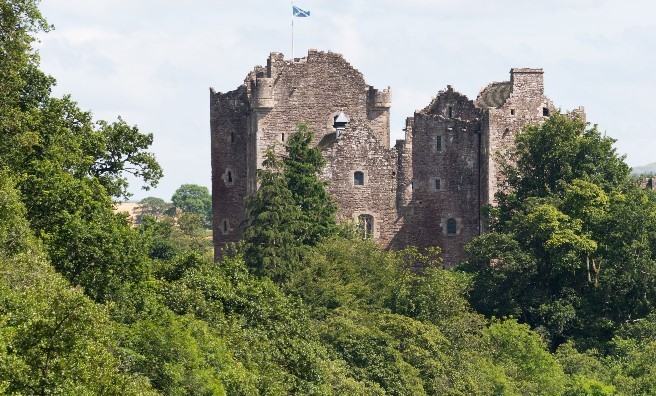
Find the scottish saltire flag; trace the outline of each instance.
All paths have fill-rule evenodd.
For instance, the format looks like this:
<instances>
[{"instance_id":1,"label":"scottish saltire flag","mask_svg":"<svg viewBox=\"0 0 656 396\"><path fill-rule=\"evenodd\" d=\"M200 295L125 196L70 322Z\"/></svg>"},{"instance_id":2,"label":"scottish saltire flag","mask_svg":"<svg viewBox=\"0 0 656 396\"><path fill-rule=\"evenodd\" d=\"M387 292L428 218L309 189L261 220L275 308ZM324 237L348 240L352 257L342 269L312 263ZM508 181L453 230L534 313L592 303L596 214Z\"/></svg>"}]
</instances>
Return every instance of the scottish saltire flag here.
<instances>
[{"instance_id":1,"label":"scottish saltire flag","mask_svg":"<svg viewBox=\"0 0 656 396\"><path fill-rule=\"evenodd\" d=\"M298 17L309 17L310 15L310 11L305 11L295 6L293 6L293 16Z\"/></svg>"}]
</instances>

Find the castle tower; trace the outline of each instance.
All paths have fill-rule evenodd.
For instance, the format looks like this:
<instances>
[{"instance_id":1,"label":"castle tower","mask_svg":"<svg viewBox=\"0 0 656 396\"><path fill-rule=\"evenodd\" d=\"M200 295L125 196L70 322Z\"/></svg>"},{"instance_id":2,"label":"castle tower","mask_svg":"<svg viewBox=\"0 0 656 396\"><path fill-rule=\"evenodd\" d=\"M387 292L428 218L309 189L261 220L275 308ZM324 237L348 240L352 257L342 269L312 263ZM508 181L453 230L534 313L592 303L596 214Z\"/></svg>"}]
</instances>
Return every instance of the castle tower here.
<instances>
[{"instance_id":1,"label":"castle tower","mask_svg":"<svg viewBox=\"0 0 656 396\"><path fill-rule=\"evenodd\" d=\"M503 182L498 163L495 159L495 153L506 154L509 148L513 146L516 134L526 125L539 123L545 120L552 112L556 110L553 104L544 94L543 69L513 68L510 72L510 81L492 83L482 90L476 100L476 105L484 110L483 127L483 158L482 167L486 180L486 185L482 193L484 202L495 203L494 196Z\"/></svg>"},{"instance_id":2,"label":"castle tower","mask_svg":"<svg viewBox=\"0 0 656 396\"><path fill-rule=\"evenodd\" d=\"M378 90L366 84L361 73L355 69L339 54L310 50L306 58L287 60L279 53L270 53L266 67L258 66L248 74L243 85L236 90L226 93L211 92L210 102L212 147L214 234L214 243L217 247L240 240L245 226L243 198L257 189L256 171L261 167L265 151L272 145L279 154L284 154L284 146L290 135L296 132L299 123L306 123L315 136L315 145L324 142L329 167L326 171L336 193L347 198L338 200L341 208L340 217L350 219L371 212L375 220L380 223L394 207L396 192L396 155L389 147L389 111L391 104L391 93L389 89ZM374 210L362 205L366 202L370 206L375 203L356 198L374 186L367 181L378 182L382 179L365 177L365 188L354 187L354 171L370 175L387 168L391 169L385 180L384 195L385 211L381 206ZM349 146L341 143L325 145L326 140L338 140L335 122L340 115L349 122L341 126L343 139L352 141L354 145ZM382 150L378 156L382 162L368 164L366 150L373 151ZM377 228L376 235L385 235L381 228ZM367 147L361 145L366 140Z\"/></svg>"}]
</instances>

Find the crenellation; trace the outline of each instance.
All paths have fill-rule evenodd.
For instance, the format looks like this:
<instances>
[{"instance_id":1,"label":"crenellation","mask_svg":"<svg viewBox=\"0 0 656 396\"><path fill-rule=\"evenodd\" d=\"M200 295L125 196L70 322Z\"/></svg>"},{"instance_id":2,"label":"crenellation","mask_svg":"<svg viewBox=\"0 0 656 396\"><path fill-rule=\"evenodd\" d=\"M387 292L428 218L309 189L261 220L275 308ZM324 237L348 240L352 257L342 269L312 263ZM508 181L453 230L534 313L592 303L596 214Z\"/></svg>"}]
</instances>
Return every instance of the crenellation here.
<instances>
[{"instance_id":1,"label":"crenellation","mask_svg":"<svg viewBox=\"0 0 656 396\"><path fill-rule=\"evenodd\" d=\"M363 233L386 248L401 248L411 245L423 247L438 246L442 247L445 266L451 266L467 258L464 246L483 231L482 205L495 203L494 196L505 184L496 158L513 148L515 135L526 125L542 122L557 109L544 94L543 70L534 68L512 68L509 81L491 83L481 90L475 101L471 100L448 85L424 107L405 120L405 137L390 148L390 128L391 88L377 89L367 84L361 72L352 67L340 54L311 49L306 57L285 60L282 53L270 52L266 67L256 66L246 77L242 86L228 93L210 92L210 115L212 134L212 173L214 221L214 242L217 247L240 240L245 224L243 198L257 190L256 172L261 166L265 151L270 147L283 156L287 138L296 131L299 123L305 123L315 134L315 141L327 161L320 177L329 184L327 189L339 207L339 221L364 224ZM585 120L583 106L570 113Z\"/></svg>"}]
</instances>

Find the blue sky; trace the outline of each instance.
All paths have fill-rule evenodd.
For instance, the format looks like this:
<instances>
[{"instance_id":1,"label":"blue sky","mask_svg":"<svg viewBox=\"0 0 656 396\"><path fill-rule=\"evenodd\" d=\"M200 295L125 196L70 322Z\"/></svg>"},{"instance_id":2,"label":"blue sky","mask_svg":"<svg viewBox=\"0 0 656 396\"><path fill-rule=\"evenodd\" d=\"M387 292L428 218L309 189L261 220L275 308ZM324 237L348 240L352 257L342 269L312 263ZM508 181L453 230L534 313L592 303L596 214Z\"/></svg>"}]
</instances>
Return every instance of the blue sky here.
<instances>
[{"instance_id":1,"label":"blue sky","mask_svg":"<svg viewBox=\"0 0 656 396\"><path fill-rule=\"evenodd\" d=\"M563 111L583 104L590 120L617 140L616 146L632 167L656 161L656 21L656 1L555 0L547 1L496 0L492 1L393 0L305 0L294 4L311 12L310 18L295 18L295 57L304 56L309 48L339 52L364 75L366 82L378 88L392 87L392 143L401 137L405 118L427 105L435 94L449 84L472 99L490 82L508 80L511 67L544 67L546 93ZM166 0L46 0L40 7L55 30L41 37L40 51L43 69L58 80L56 95L71 94L83 109L91 110L97 119L115 120L118 115L155 136L154 151L166 174L157 190L142 191L138 182L131 183L135 200L151 195L168 199L183 182L210 186L209 86L223 92L237 88L254 65L265 65L269 52L276 51L291 57L291 2L274 0L189 0L185 2Z\"/></svg>"}]
</instances>

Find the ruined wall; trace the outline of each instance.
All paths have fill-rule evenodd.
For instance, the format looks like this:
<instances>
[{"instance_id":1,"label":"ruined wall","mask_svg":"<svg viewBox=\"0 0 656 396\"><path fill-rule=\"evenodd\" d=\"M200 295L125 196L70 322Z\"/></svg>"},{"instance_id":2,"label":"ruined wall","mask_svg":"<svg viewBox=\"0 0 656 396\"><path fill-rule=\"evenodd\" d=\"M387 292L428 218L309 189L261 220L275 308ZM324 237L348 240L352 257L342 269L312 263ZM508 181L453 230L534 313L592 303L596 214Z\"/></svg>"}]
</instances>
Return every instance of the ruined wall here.
<instances>
[{"instance_id":1,"label":"ruined wall","mask_svg":"<svg viewBox=\"0 0 656 396\"><path fill-rule=\"evenodd\" d=\"M411 204L412 209L405 221L405 225L402 232L407 235L398 237L423 247L437 245L442 247L445 266L451 266L465 258L464 247L479 232L479 138L481 111L465 96L456 92L449 86L446 91L441 91L436 99L422 111L415 113L412 131L412 163L413 187Z\"/></svg>"},{"instance_id":2,"label":"ruined wall","mask_svg":"<svg viewBox=\"0 0 656 396\"><path fill-rule=\"evenodd\" d=\"M330 183L328 189L339 209L338 220L358 224L359 215L370 215L374 218L373 238L383 246L387 246L397 231L396 198L397 170L397 154L395 150L383 145L376 134L365 124L354 122L348 124L345 130L338 135L329 135L320 144L323 155L328 160L321 177ZM355 172L362 172L362 185L356 184Z\"/></svg>"}]
</instances>

